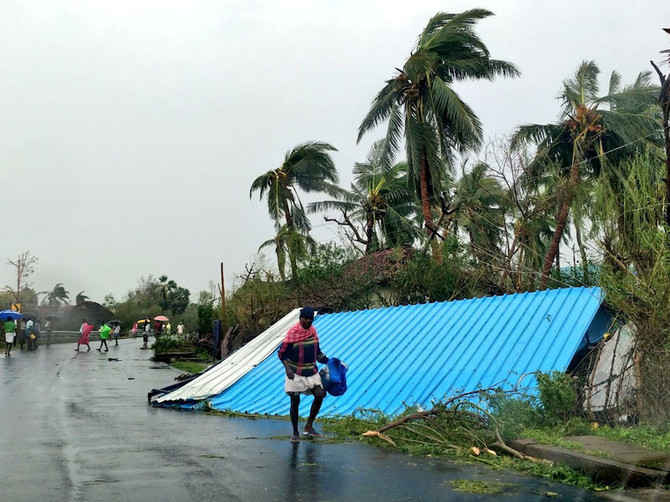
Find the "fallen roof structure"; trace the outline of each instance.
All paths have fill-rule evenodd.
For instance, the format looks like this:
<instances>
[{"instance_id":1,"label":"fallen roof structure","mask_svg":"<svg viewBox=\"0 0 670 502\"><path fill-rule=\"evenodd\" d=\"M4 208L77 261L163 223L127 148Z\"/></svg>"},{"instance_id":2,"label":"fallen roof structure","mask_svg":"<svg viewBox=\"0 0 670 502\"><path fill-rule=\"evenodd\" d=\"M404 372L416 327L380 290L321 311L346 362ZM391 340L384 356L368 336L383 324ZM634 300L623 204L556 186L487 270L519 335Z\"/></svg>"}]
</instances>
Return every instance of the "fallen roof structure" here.
<instances>
[{"instance_id":1,"label":"fallen roof structure","mask_svg":"<svg viewBox=\"0 0 670 502\"><path fill-rule=\"evenodd\" d=\"M200 401L215 395L228 388L276 351L286 332L297 320L299 313L299 309L295 309L248 343L217 364L209 368L196 378L187 380L183 385L173 385L166 389L172 392L160 394L160 391L151 391L158 393L156 398L151 400L152 404L159 405L169 403L191 403Z\"/></svg>"},{"instance_id":2,"label":"fallen roof structure","mask_svg":"<svg viewBox=\"0 0 670 502\"><path fill-rule=\"evenodd\" d=\"M399 414L409 406L431 407L432 403L461 392L470 391L506 382L508 387L514 387L521 376L537 371L565 371L579 351L602 337L608 324L602 307L603 293L600 288L568 288L492 297L319 315L314 320L323 351L330 357L338 357L349 365L347 394L337 397L327 396L322 407L321 416L350 416L361 410L380 411L390 416ZM184 386L153 397L152 404L162 406L191 406L204 403L217 410L261 414L288 414L289 401L283 393L284 370L275 353L288 327L299 320L295 310L250 343ZM308 415L311 399L302 399L300 416ZM534 379L531 375L523 381L532 387Z\"/></svg>"}]
</instances>

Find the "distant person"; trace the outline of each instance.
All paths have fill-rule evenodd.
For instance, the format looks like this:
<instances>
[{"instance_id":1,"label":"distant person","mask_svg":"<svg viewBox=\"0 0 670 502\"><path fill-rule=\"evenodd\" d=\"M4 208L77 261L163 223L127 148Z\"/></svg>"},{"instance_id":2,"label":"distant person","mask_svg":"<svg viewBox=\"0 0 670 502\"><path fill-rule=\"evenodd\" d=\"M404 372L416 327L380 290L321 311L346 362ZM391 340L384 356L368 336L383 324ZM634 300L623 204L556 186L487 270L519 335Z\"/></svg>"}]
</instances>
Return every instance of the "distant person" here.
<instances>
[{"instance_id":1,"label":"distant person","mask_svg":"<svg viewBox=\"0 0 670 502\"><path fill-rule=\"evenodd\" d=\"M131 331L131 335L134 337L136 336L138 329L138 324L135 322L132 327Z\"/></svg>"},{"instance_id":2,"label":"distant person","mask_svg":"<svg viewBox=\"0 0 670 502\"><path fill-rule=\"evenodd\" d=\"M83 319L83 321L79 331L81 335L80 336L77 343L77 347L74 351L79 351L80 345L85 345L88 347L87 351L91 350L89 343L90 334L93 329L93 325L87 323L86 319Z\"/></svg>"},{"instance_id":3,"label":"distant person","mask_svg":"<svg viewBox=\"0 0 670 502\"><path fill-rule=\"evenodd\" d=\"M181 336L180 337L184 335L184 325L183 321L184 320L180 321L177 327L177 335Z\"/></svg>"},{"instance_id":4,"label":"distant person","mask_svg":"<svg viewBox=\"0 0 670 502\"><path fill-rule=\"evenodd\" d=\"M164 329L165 333L169 335L171 332L171 325L169 321L165 323Z\"/></svg>"},{"instance_id":5,"label":"distant person","mask_svg":"<svg viewBox=\"0 0 670 502\"><path fill-rule=\"evenodd\" d=\"M109 351L107 341L109 337L112 330L111 326L106 323L101 326L99 331L100 337L100 347L95 350L101 351L102 347L105 346L105 352Z\"/></svg>"},{"instance_id":6,"label":"distant person","mask_svg":"<svg viewBox=\"0 0 670 502\"><path fill-rule=\"evenodd\" d=\"M143 340L143 348L147 348L150 330L150 324L147 320L144 325Z\"/></svg>"},{"instance_id":7,"label":"distant person","mask_svg":"<svg viewBox=\"0 0 670 502\"><path fill-rule=\"evenodd\" d=\"M154 334L157 339L162 333L163 327L163 325L161 321L156 321L156 322L154 325Z\"/></svg>"},{"instance_id":8,"label":"distant person","mask_svg":"<svg viewBox=\"0 0 670 502\"><path fill-rule=\"evenodd\" d=\"M38 318L33 323L28 333L28 350L36 350L38 345L38 341L40 336L40 323Z\"/></svg>"},{"instance_id":9,"label":"distant person","mask_svg":"<svg viewBox=\"0 0 670 502\"><path fill-rule=\"evenodd\" d=\"M11 357L11 349L15 339L16 333L16 325L13 320L11 316L9 316L4 324L5 340L6 342L5 357Z\"/></svg>"},{"instance_id":10,"label":"distant person","mask_svg":"<svg viewBox=\"0 0 670 502\"><path fill-rule=\"evenodd\" d=\"M28 344L29 336L32 332L33 327L34 323L32 319L27 319L25 323L25 332L24 337L25 335L25 342L27 346Z\"/></svg>"},{"instance_id":11,"label":"distant person","mask_svg":"<svg viewBox=\"0 0 670 502\"><path fill-rule=\"evenodd\" d=\"M120 325L118 322L117 324L115 324L113 329L112 332L112 336L115 341L115 345L118 346L118 339L120 335L121 330Z\"/></svg>"},{"instance_id":12,"label":"distant person","mask_svg":"<svg viewBox=\"0 0 670 502\"><path fill-rule=\"evenodd\" d=\"M48 318L45 323L46 339L46 345L50 347L51 339L52 327L50 318L49 320Z\"/></svg>"},{"instance_id":13,"label":"distant person","mask_svg":"<svg viewBox=\"0 0 670 502\"><path fill-rule=\"evenodd\" d=\"M19 322L19 329L18 336L19 346L21 350L23 350L26 343L27 333L27 323L25 319L21 319Z\"/></svg>"},{"instance_id":14,"label":"distant person","mask_svg":"<svg viewBox=\"0 0 670 502\"><path fill-rule=\"evenodd\" d=\"M290 416L293 429L293 434L290 441L297 444L300 440L300 435L298 429L300 394L313 395L314 399L310 411L308 419L303 430L303 435L309 437L321 437L321 433L312 427L326 394L316 364L317 360L325 365L329 359L321 350L316 330L312 325L315 310L308 306L304 306L300 311L298 323L289 329L278 351L278 355L285 369L285 393L290 396Z\"/></svg>"}]
</instances>

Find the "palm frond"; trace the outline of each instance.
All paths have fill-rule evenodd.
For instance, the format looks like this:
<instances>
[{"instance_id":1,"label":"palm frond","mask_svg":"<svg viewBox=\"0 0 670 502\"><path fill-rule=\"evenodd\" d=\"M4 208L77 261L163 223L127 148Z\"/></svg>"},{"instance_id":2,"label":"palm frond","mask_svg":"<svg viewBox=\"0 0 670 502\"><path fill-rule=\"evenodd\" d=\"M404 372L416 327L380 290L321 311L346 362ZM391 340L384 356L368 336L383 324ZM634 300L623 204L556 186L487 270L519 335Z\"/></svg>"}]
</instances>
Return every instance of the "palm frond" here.
<instances>
[{"instance_id":1,"label":"palm frond","mask_svg":"<svg viewBox=\"0 0 670 502\"><path fill-rule=\"evenodd\" d=\"M392 111L393 106L398 98L398 78L394 78L387 81L385 85L372 102L370 109L358 128L358 133L356 142L359 143L364 135L364 134L373 129L388 118Z\"/></svg>"}]
</instances>

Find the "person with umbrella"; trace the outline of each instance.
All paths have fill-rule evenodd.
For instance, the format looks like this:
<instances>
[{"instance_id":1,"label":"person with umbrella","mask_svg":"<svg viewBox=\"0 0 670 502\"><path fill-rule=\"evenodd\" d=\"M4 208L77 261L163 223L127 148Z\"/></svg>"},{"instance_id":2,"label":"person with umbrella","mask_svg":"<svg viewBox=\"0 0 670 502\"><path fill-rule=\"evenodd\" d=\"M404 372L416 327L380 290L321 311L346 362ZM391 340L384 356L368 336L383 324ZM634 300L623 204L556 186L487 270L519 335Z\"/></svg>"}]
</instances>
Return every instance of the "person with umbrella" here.
<instances>
[{"instance_id":1,"label":"person with umbrella","mask_svg":"<svg viewBox=\"0 0 670 502\"><path fill-rule=\"evenodd\" d=\"M5 357L11 357L11 350L15 335L16 326L11 315L7 316L7 320L4 324L5 338L6 344Z\"/></svg>"}]
</instances>

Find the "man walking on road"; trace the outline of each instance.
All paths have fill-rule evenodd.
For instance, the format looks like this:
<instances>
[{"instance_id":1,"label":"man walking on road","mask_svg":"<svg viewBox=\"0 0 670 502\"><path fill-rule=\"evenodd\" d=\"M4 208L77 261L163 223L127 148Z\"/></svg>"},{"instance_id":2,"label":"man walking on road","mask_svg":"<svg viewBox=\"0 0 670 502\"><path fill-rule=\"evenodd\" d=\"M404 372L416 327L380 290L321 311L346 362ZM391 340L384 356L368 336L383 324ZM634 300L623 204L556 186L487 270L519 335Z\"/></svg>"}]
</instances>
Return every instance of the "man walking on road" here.
<instances>
[{"instance_id":1,"label":"man walking on road","mask_svg":"<svg viewBox=\"0 0 670 502\"><path fill-rule=\"evenodd\" d=\"M298 428L298 419L300 399L300 394L313 395L314 399L308 419L303 430L303 435L310 438L322 436L319 432L314 429L313 424L319 411L325 396L325 391L316 364L317 360L325 365L329 359L320 349L318 336L316 330L312 325L314 310L308 306L304 306L300 311L299 322L289 329L278 352L278 356L285 368L285 391L290 397L290 416L293 429L293 434L290 441L297 444L300 440L300 436Z\"/></svg>"}]
</instances>

